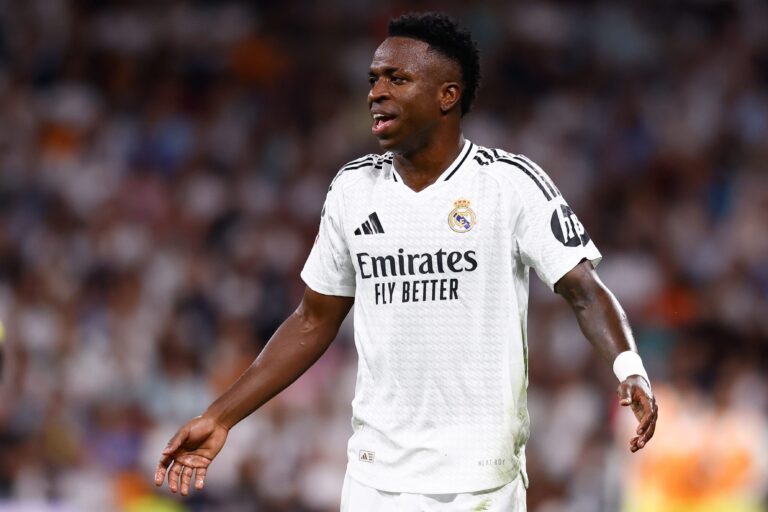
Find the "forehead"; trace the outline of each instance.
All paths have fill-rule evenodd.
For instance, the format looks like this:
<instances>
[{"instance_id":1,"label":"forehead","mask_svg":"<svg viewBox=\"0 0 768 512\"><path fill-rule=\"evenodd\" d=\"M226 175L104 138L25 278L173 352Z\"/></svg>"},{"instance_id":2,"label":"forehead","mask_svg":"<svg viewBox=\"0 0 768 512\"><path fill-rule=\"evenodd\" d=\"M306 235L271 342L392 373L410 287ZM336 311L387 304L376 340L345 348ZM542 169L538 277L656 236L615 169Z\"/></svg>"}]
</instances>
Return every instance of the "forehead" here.
<instances>
[{"instance_id":1,"label":"forehead","mask_svg":"<svg viewBox=\"0 0 768 512\"><path fill-rule=\"evenodd\" d=\"M382 70L392 68L396 68L415 71L424 70L437 65L449 63L450 61L436 52L430 50L429 44L420 40L404 37L389 37L382 42L375 52L371 64L371 70Z\"/></svg>"}]
</instances>

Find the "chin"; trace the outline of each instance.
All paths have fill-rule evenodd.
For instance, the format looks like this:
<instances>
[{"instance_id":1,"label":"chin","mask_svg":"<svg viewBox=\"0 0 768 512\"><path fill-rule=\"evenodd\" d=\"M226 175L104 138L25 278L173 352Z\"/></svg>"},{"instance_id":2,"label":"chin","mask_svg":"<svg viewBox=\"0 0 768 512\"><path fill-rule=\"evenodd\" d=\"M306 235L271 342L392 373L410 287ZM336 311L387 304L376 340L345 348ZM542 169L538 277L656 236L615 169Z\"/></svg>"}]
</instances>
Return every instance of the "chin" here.
<instances>
[{"instance_id":1,"label":"chin","mask_svg":"<svg viewBox=\"0 0 768 512\"><path fill-rule=\"evenodd\" d=\"M382 150L389 151L396 151L397 147L397 143L396 140L388 138L378 138L378 143Z\"/></svg>"},{"instance_id":2,"label":"chin","mask_svg":"<svg viewBox=\"0 0 768 512\"><path fill-rule=\"evenodd\" d=\"M396 153L401 153L406 151L408 146L407 142L407 138L400 136L390 135L392 136L378 137L377 138L379 145L383 151L388 151Z\"/></svg>"}]
</instances>

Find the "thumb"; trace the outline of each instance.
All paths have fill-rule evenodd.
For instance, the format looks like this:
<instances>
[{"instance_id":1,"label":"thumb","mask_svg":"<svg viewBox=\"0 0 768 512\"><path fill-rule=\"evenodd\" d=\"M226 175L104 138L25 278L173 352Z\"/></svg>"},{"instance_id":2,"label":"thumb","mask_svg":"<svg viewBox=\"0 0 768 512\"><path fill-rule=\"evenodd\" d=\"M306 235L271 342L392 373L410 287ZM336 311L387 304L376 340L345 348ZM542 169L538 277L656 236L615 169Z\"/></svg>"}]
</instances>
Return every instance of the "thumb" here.
<instances>
[{"instance_id":1,"label":"thumb","mask_svg":"<svg viewBox=\"0 0 768 512\"><path fill-rule=\"evenodd\" d=\"M623 383L618 387L617 393L619 397L620 403L623 406L629 406L632 402L631 391L631 387L628 383Z\"/></svg>"},{"instance_id":2,"label":"thumb","mask_svg":"<svg viewBox=\"0 0 768 512\"><path fill-rule=\"evenodd\" d=\"M172 453L176 451L188 437L188 429L185 427L180 430L168 443L162 452L162 454L167 455Z\"/></svg>"}]
</instances>

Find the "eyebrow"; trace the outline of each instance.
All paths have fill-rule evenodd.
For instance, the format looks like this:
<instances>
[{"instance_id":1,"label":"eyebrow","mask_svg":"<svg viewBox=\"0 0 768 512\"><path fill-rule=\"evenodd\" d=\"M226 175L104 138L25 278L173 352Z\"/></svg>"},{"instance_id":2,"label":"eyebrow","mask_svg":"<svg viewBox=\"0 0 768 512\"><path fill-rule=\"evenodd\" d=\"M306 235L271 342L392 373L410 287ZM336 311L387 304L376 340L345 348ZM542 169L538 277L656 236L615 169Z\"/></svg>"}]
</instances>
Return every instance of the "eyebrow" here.
<instances>
[{"instance_id":1,"label":"eyebrow","mask_svg":"<svg viewBox=\"0 0 768 512\"><path fill-rule=\"evenodd\" d=\"M369 70L368 76L383 75L390 75L402 69L395 66L388 66L374 67L372 66Z\"/></svg>"}]
</instances>

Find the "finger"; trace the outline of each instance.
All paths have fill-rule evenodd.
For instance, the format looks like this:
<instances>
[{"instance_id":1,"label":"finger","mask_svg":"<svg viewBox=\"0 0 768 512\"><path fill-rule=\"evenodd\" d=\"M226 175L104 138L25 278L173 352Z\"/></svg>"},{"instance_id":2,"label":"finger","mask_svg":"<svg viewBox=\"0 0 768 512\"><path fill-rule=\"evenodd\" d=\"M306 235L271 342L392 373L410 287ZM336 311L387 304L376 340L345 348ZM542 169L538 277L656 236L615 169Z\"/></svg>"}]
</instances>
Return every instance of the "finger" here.
<instances>
[{"instance_id":1,"label":"finger","mask_svg":"<svg viewBox=\"0 0 768 512\"><path fill-rule=\"evenodd\" d=\"M191 480L192 478L193 468L185 466L181 474L181 495L186 497L189 493Z\"/></svg>"},{"instance_id":2,"label":"finger","mask_svg":"<svg viewBox=\"0 0 768 512\"><path fill-rule=\"evenodd\" d=\"M655 422L651 424L648 430L644 435L638 436L637 444L637 448L640 449L644 448L644 447L655 431Z\"/></svg>"},{"instance_id":3,"label":"finger","mask_svg":"<svg viewBox=\"0 0 768 512\"><path fill-rule=\"evenodd\" d=\"M621 405L624 406L630 405L632 401L631 394L631 387L629 384L623 383L618 387L617 392Z\"/></svg>"},{"instance_id":4,"label":"finger","mask_svg":"<svg viewBox=\"0 0 768 512\"><path fill-rule=\"evenodd\" d=\"M180 474L184 467L181 463L175 462L171 467L168 476L168 486L170 490L174 493L178 492Z\"/></svg>"},{"instance_id":5,"label":"finger","mask_svg":"<svg viewBox=\"0 0 768 512\"><path fill-rule=\"evenodd\" d=\"M642 437L644 442L647 443L653 436L655 432L656 422L656 417L654 417L648 429L643 435Z\"/></svg>"},{"instance_id":6,"label":"finger","mask_svg":"<svg viewBox=\"0 0 768 512\"><path fill-rule=\"evenodd\" d=\"M167 465L163 465L161 458L161 463L159 463L156 469L154 480L156 486L162 486L165 477Z\"/></svg>"},{"instance_id":7,"label":"finger","mask_svg":"<svg viewBox=\"0 0 768 512\"><path fill-rule=\"evenodd\" d=\"M655 420L654 414L648 414L644 416L637 429L637 434L642 435L649 429Z\"/></svg>"},{"instance_id":8,"label":"finger","mask_svg":"<svg viewBox=\"0 0 768 512\"><path fill-rule=\"evenodd\" d=\"M195 487L197 489L203 489L205 477L207 472L206 468L199 468L196 470Z\"/></svg>"},{"instance_id":9,"label":"finger","mask_svg":"<svg viewBox=\"0 0 768 512\"><path fill-rule=\"evenodd\" d=\"M651 423L655 421L655 415L651 407L643 406L643 409L640 422L637 429L637 435L642 435L650 427Z\"/></svg>"},{"instance_id":10,"label":"finger","mask_svg":"<svg viewBox=\"0 0 768 512\"><path fill-rule=\"evenodd\" d=\"M180 441L177 441L178 435L172 438L161 453L161 455L155 473L155 486L162 486L168 467L174 461L173 453L180 445Z\"/></svg>"}]
</instances>

